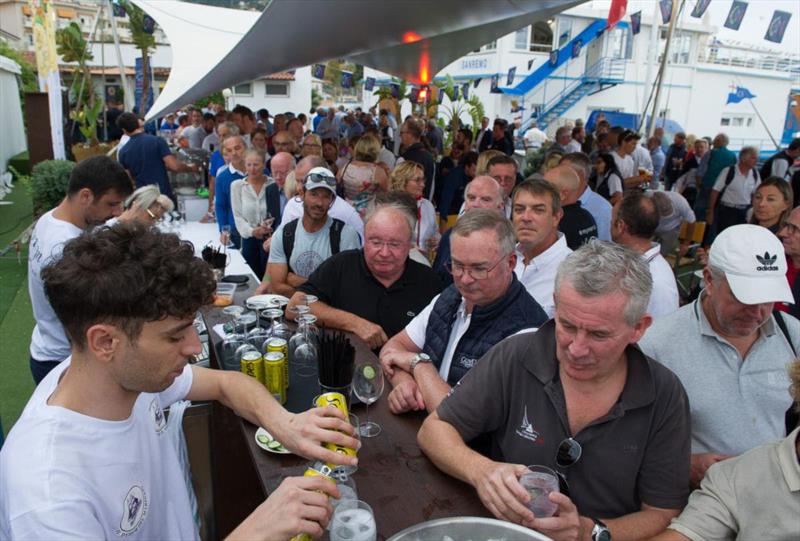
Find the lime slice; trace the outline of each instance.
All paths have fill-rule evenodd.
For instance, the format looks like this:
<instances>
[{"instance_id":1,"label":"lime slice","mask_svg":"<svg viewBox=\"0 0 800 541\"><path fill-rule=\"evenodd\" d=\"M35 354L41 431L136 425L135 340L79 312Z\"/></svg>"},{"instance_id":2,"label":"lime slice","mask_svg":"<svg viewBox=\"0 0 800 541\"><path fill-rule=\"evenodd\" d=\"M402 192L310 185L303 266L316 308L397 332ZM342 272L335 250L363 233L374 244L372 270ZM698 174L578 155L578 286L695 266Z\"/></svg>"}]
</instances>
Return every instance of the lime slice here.
<instances>
[{"instance_id":1,"label":"lime slice","mask_svg":"<svg viewBox=\"0 0 800 541\"><path fill-rule=\"evenodd\" d=\"M375 369L371 366L365 366L362 371L365 378L369 380L375 379L376 373Z\"/></svg>"}]
</instances>

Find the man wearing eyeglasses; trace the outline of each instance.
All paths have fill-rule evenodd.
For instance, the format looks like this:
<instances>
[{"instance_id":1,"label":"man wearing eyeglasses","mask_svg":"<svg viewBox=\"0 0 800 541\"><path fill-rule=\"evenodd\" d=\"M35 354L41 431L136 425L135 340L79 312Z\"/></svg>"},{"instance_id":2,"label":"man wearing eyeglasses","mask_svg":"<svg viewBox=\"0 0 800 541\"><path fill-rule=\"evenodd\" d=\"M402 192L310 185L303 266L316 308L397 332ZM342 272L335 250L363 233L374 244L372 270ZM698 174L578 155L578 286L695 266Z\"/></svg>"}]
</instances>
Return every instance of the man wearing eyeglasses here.
<instances>
[{"instance_id":1,"label":"man wearing eyeglasses","mask_svg":"<svg viewBox=\"0 0 800 541\"><path fill-rule=\"evenodd\" d=\"M303 157L298 155L298 146L289 131L284 130L277 133L273 138L272 142L276 153L285 152L291 154L296 160L300 160ZM271 171L271 158L267 161L266 167Z\"/></svg>"},{"instance_id":2,"label":"man wearing eyeglasses","mask_svg":"<svg viewBox=\"0 0 800 541\"><path fill-rule=\"evenodd\" d=\"M557 541L568 540L616 541L648 538L664 530L685 505L689 490L689 417L687 397L676 375L645 355L634 345L652 322L645 309L653 286L648 267L639 255L627 248L594 240L568 256L558 268L555 291L556 315L536 332L511 336L492 348L427 418L418 436L422 449L442 470L474 486L483 503L496 517L536 529ZM528 506L530 493L518 482L527 465L545 465L561 478L560 492L549 493L549 500L558 506L553 517L535 516ZM465 442L487 434L491 447L487 457L469 448Z\"/></svg>"},{"instance_id":3,"label":"man wearing eyeglasses","mask_svg":"<svg viewBox=\"0 0 800 541\"><path fill-rule=\"evenodd\" d=\"M527 330L536 330L548 317L513 274L516 261L514 231L510 222L494 210L477 209L460 217L452 229L451 244L452 261L447 264L455 282L433 299L424 310L382 348L380 358L394 389L389 396L390 410L397 414L413 410L435 411L442 399L491 347L510 335Z\"/></svg>"},{"instance_id":4,"label":"man wearing eyeglasses","mask_svg":"<svg viewBox=\"0 0 800 541\"><path fill-rule=\"evenodd\" d=\"M794 304L784 304L778 307L779 310L785 311L796 317L800 317L800 281L798 277L800 269L800 207L793 209L780 231L778 233L784 248L787 260L787 279L794 298Z\"/></svg>"},{"instance_id":5,"label":"man wearing eyeglasses","mask_svg":"<svg viewBox=\"0 0 800 541\"><path fill-rule=\"evenodd\" d=\"M301 195L304 209L302 218L284 222L276 231L271 242L267 271L273 293L291 297L321 263L341 251L360 248L360 239L355 229L328 215L328 211L332 206L336 196L336 179L330 171L322 167L318 167L311 170L307 176Z\"/></svg>"},{"instance_id":6,"label":"man wearing eyeglasses","mask_svg":"<svg viewBox=\"0 0 800 541\"><path fill-rule=\"evenodd\" d=\"M390 203L368 210L365 225L365 240L363 250L344 251L330 258L320 265L291 299L289 308L302 302L302 294L318 296L318 302L311 304L311 312L318 317L318 325L355 333L373 349L379 348L392 336L402 330L441 290L439 279L432 269L409 258L409 252L412 247L416 220L400 203Z\"/></svg>"}]
</instances>

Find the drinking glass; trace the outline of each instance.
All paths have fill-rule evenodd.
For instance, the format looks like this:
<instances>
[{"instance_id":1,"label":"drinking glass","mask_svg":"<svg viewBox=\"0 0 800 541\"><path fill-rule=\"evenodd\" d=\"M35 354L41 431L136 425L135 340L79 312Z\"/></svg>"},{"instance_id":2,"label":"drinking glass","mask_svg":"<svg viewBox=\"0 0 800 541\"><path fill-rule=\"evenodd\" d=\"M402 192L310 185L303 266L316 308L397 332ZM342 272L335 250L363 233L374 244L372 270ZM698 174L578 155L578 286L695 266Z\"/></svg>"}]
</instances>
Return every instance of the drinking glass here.
<instances>
[{"instance_id":1,"label":"drinking glass","mask_svg":"<svg viewBox=\"0 0 800 541\"><path fill-rule=\"evenodd\" d=\"M316 316L302 312L296 319L298 324L297 330L291 337L288 344L289 358L289 362L296 367L298 375L305 377L315 376L317 369L318 332L314 324L317 320Z\"/></svg>"},{"instance_id":2,"label":"drinking glass","mask_svg":"<svg viewBox=\"0 0 800 541\"><path fill-rule=\"evenodd\" d=\"M553 516L557 509L557 505L549 499L550 492L559 492L559 484L557 475L553 470L545 466L535 465L527 466L528 471L520 477L519 482L528 493L531 498L527 505L536 518L543 518Z\"/></svg>"},{"instance_id":3,"label":"drinking glass","mask_svg":"<svg viewBox=\"0 0 800 541\"><path fill-rule=\"evenodd\" d=\"M223 225L222 230L222 242L226 248L233 248L234 246L231 240L231 225Z\"/></svg>"},{"instance_id":4,"label":"drinking glass","mask_svg":"<svg viewBox=\"0 0 800 541\"><path fill-rule=\"evenodd\" d=\"M231 305L226 307L222 310L223 314L230 316L229 322L225 323L223 327L224 331L229 334L234 332L234 323L236 319L245 312L245 308L241 306L235 305Z\"/></svg>"},{"instance_id":5,"label":"drinking glass","mask_svg":"<svg viewBox=\"0 0 800 541\"><path fill-rule=\"evenodd\" d=\"M274 224L275 219L267 210L266 217L261 220L259 226L267 228L271 231L265 235L265 238L270 237L272 233L271 230L273 222Z\"/></svg>"},{"instance_id":6,"label":"drinking glass","mask_svg":"<svg viewBox=\"0 0 800 541\"><path fill-rule=\"evenodd\" d=\"M225 370L240 370L240 359L236 358L237 350L242 346L247 344L244 336L231 333L222 341L221 348L222 365Z\"/></svg>"},{"instance_id":7,"label":"drinking glass","mask_svg":"<svg viewBox=\"0 0 800 541\"><path fill-rule=\"evenodd\" d=\"M354 395L367 406L367 421L359 426L359 433L361 437L373 437L381 433L381 428L379 424L370 420L369 413L369 405L377 400L382 395L384 388L384 380L382 368L379 362L367 362L357 366L354 373L352 387Z\"/></svg>"},{"instance_id":8,"label":"drinking glass","mask_svg":"<svg viewBox=\"0 0 800 541\"><path fill-rule=\"evenodd\" d=\"M178 210L180 217L180 224L186 224L187 220L186 207L186 203L184 199L180 199L178 202Z\"/></svg>"},{"instance_id":9,"label":"drinking glass","mask_svg":"<svg viewBox=\"0 0 800 541\"><path fill-rule=\"evenodd\" d=\"M262 311L261 314L262 319L268 319L270 322L267 328L268 338L282 338L288 342L292 334L291 330L283 320L283 311L279 308L269 308ZM266 342L263 347L266 348Z\"/></svg>"},{"instance_id":10,"label":"drinking glass","mask_svg":"<svg viewBox=\"0 0 800 541\"><path fill-rule=\"evenodd\" d=\"M377 530L373 511L367 503L359 500L350 500L339 503L331 521L330 537L331 541L377 541Z\"/></svg>"}]
</instances>

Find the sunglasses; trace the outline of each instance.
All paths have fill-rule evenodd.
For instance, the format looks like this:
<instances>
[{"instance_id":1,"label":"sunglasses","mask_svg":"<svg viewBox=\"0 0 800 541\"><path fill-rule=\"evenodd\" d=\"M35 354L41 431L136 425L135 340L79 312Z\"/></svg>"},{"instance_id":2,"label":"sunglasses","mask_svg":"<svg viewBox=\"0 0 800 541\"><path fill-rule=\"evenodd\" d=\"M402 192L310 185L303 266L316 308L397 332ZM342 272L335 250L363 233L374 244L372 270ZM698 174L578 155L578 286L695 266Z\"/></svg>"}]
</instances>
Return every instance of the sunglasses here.
<instances>
[{"instance_id":1,"label":"sunglasses","mask_svg":"<svg viewBox=\"0 0 800 541\"><path fill-rule=\"evenodd\" d=\"M582 447L574 438L568 437L559 444L556 455L556 463L559 468L566 468L572 466L578 462L582 455ZM559 490L568 497L570 497L570 489L565 475L561 472L556 472L559 480Z\"/></svg>"},{"instance_id":2,"label":"sunglasses","mask_svg":"<svg viewBox=\"0 0 800 541\"><path fill-rule=\"evenodd\" d=\"M314 173L306 176L305 183L310 183L308 182L317 183L323 183L329 186L334 187L336 186L336 181L335 177L318 173Z\"/></svg>"}]
</instances>

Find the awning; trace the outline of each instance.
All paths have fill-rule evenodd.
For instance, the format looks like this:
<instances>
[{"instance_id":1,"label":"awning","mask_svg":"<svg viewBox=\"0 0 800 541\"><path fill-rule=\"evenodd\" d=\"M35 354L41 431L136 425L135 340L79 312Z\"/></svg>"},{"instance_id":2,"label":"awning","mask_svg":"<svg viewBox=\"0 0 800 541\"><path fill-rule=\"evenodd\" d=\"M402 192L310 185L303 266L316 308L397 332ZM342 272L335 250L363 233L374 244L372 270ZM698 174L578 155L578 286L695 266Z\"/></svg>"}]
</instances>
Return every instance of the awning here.
<instances>
[{"instance_id":1,"label":"awning","mask_svg":"<svg viewBox=\"0 0 800 541\"><path fill-rule=\"evenodd\" d=\"M415 0L374 1L352 0L273 0L261 14L168 0L133 0L157 21L169 38L173 54L172 72L164 89L147 115L149 119L230 86L269 74L334 58L345 58L391 74L416 84L429 82L436 73L461 56L501 36L579 4L582 0L441 0L426 2Z\"/></svg>"}]
</instances>

